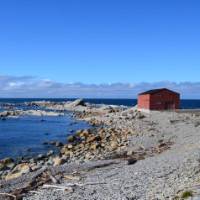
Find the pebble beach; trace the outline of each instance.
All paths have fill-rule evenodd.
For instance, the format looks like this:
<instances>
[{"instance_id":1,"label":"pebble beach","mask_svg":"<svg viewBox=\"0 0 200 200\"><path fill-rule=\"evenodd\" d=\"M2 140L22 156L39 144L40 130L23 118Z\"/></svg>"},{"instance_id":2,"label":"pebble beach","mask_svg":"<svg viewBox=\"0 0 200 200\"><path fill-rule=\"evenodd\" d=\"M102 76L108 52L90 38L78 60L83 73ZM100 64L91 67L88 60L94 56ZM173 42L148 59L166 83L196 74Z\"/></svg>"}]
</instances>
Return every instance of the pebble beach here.
<instances>
[{"instance_id":1,"label":"pebble beach","mask_svg":"<svg viewBox=\"0 0 200 200\"><path fill-rule=\"evenodd\" d=\"M175 112L160 112L154 111L147 113L141 112L137 110L137 106L133 107L104 105L99 105L87 103L80 99L73 102L58 102L44 101L30 102L26 105L32 107L33 105L44 108L52 111L25 111L30 115L51 115L62 114L67 111L71 113L76 120L87 122L90 126L90 128L78 130L73 134L66 137L66 143L55 143L59 150L57 154L53 154L50 150L47 154L42 155L26 160L20 160L16 163L13 159L9 158L2 159L0 162L0 198L5 199L45 200L70 199L96 199L100 200L107 199L139 199L143 200L166 199L183 199L188 198L199 199L200 167L200 112L193 110L186 112L179 110ZM3 111L0 115L2 119L15 116L22 115L24 111L10 112Z\"/></svg>"}]
</instances>

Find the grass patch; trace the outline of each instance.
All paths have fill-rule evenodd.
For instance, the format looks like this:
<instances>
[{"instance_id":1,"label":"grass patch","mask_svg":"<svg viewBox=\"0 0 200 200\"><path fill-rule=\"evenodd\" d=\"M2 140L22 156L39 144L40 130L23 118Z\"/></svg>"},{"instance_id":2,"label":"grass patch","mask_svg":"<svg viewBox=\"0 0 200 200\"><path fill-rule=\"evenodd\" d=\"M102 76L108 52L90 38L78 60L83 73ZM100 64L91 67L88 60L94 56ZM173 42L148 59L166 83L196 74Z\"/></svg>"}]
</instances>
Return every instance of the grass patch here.
<instances>
[{"instance_id":1,"label":"grass patch","mask_svg":"<svg viewBox=\"0 0 200 200\"><path fill-rule=\"evenodd\" d=\"M191 191L186 191L182 193L181 197L182 199L186 199L190 197L193 197L193 192Z\"/></svg>"}]
</instances>

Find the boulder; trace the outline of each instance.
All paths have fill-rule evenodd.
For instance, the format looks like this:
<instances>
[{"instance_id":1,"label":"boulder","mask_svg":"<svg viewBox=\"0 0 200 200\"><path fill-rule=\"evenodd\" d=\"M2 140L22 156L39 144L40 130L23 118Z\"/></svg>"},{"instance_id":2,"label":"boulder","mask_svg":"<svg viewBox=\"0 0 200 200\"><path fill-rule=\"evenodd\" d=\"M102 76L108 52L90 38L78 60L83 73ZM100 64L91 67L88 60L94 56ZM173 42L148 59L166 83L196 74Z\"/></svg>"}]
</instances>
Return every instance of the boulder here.
<instances>
[{"instance_id":1,"label":"boulder","mask_svg":"<svg viewBox=\"0 0 200 200\"><path fill-rule=\"evenodd\" d=\"M55 146L58 147L62 147L63 145L64 144L60 142L56 142Z\"/></svg>"},{"instance_id":2,"label":"boulder","mask_svg":"<svg viewBox=\"0 0 200 200\"><path fill-rule=\"evenodd\" d=\"M68 137L67 140L69 143L72 143L76 141L76 137L72 135Z\"/></svg>"},{"instance_id":3,"label":"boulder","mask_svg":"<svg viewBox=\"0 0 200 200\"><path fill-rule=\"evenodd\" d=\"M7 180L15 179L23 175L24 174L29 173L31 170L30 165L27 163L23 163L18 165L9 173L8 174L5 178Z\"/></svg>"},{"instance_id":4,"label":"boulder","mask_svg":"<svg viewBox=\"0 0 200 200\"><path fill-rule=\"evenodd\" d=\"M83 99L78 99L68 105L71 107L83 106L87 106L86 105Z\"/></svg>"},{"instance_id":5,"label":"boulder","mask_svg":"<svg viewBox=\"0 0 200 200\"><path fill-rule=\"evenodd\" d=\"M55 157L53 160L54 165L53 163L54 166L59 166L65 163L67 161L64 159L59 157Z\"/></svg>"},{"instance_id":6,"label":"boulder","mask_svg":"<svg viewBox=\"0 0 200 200\"><path fill-rule=\"evenodd\" d=\"M118 143L115 141L111 141L110 144L110 146L112 150L116 150L118 147Z\"/></svg>"},{"instance_id":7,"label":"boulder","mask_svg":"<svg viewBox=\"0 0 200 200\"><path fill-rule=\"evenodd\" d=\"M6 158L0 161L0 170L3 170L7 168L11 168L10 169L14 167L15 164L13 159L11 158Z\"/></svg>"}]
</instances>

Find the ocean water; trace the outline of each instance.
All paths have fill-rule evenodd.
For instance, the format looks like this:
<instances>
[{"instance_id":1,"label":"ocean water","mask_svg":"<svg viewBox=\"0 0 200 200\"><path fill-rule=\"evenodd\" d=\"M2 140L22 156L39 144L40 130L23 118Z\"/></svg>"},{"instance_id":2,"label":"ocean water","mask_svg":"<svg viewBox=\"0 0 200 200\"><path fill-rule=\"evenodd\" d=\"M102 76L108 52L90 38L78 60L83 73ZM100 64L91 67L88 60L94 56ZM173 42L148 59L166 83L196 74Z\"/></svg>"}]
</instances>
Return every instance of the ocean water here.
<instances>
[{"instance_id":1,"label":"ocean water","mask_svg":"<svg viewBox=\"0 0 200 200\"><path fill-rule=\"evenodd\" d=\"M137 103L137 99L83 99L87 102L97 104L117 105L131 106L135 106ZM58 98L50 98L52 99L46 98L42 98L44 99L38 98L17 98L18 99L12 98L8 98L10 99L4 98L0 99L0 105L3 103L13 103L18 104L26 102L37 101L42 101L42 100L59 102L66 101L72 101L76 99ZM184 109L191 109L200 108L200 98L199 100L187 99L188 100L185 99L181 100L181 108Z\"/></svg>"},{"instance_id":2,"label":"ocean water","mask_svg":"<svg viewBox=\"0 0 200 200\"><path fill-rule=\"evenodd\" d=\"M30 156L48 152L48 150L54 148L51 146L47 146L43 145L44 142L49 141L57 141L66 142L67 135L72 134L71 130L75 131L80 129L89 128L90 126L85 122L81 121L77 121L71 117L70 113L66 113L65 116L53 117L39 117L27 116L16 118L10 118L4 121L0 119L0 159L7 157L11 157L15 158L21 156ZM134 106L138 103L136 99L85 99L86 102L98 104L119 105L130 106ZM27 102L38 100L49 100L59 102L73 100L75 99L0 99L0 106L0 110L2 110L1 105L5 103L10 103L14 104L19 109L25 109L27 108L20 104ZM200 100L181 100L181 108L187 109L191 109L200 108Z\"/></svg>"},{"instance_id":3,"label":"ocean water","mask_svg":"<svg viewBox=\"0 0 200 200\"><path fill-rule=\"evenodd\" d=\"M58 141L66 143L68 135L73 134L69 131L74 131L91 127L86 123L82 121L77 121L68 114L64 115L66 116L62 116L56 117L58 116L48 117L50 116L40 117L27 116L16 118L8 118L6 121L0 120L0 159L7 157L12 157L14 158L23 156L26 157L31 156L35 156L39 154L48 152L48 150L53 149L56 151L56 148L52 146L48 146L43 144L44 142L53 141Z\"/></svg>"}]
</instances>

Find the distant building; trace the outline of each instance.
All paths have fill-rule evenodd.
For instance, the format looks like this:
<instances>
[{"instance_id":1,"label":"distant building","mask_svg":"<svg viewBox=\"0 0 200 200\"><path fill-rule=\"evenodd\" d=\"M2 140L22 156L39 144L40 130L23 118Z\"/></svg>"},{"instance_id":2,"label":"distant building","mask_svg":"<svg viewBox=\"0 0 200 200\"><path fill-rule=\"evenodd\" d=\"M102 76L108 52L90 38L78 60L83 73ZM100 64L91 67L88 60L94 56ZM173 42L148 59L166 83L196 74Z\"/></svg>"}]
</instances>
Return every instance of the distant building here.
<instances>
[{"instance_id":1,"label":"distant building","mask_svg":"<svg viewBox=\"0 0 200 200\"><path fill-rule=\"evenodd\" d=\"M165 88L160 88L162 89L156 89L147 91L139 94L138 97L138 109L151 110L170 110L179 109L180 105L180 94L178 93Z\"/></svg>"}]
</instances>

